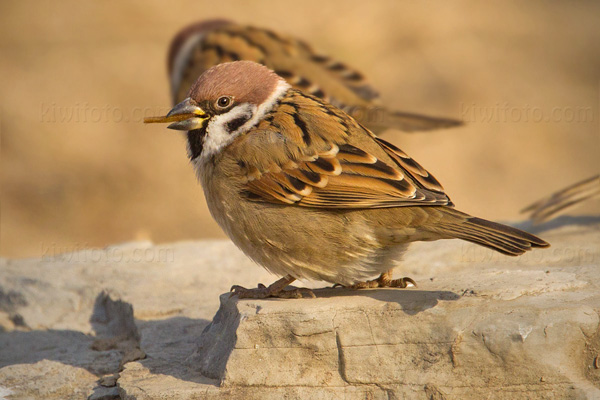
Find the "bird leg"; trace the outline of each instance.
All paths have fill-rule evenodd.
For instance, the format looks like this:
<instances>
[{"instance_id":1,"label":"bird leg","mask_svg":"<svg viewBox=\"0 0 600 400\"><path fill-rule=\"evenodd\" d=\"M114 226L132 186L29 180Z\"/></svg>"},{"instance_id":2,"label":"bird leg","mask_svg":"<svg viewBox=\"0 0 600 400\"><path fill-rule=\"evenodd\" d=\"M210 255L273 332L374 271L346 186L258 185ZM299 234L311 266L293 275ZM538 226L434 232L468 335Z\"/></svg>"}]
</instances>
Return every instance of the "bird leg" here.
<instances>
[{"instance_id":1,"label":"bird leg","mask_svg":"<svg viewBox=\"0 0 600 400\"><path fill-rule=\"evenodd\" d=\"M247 289L239 285L235 285L230 289L231 293L230 297L236 295L241 299L245 298L262 299L271 297L280 298L303 298L305 294L307 297L314 298L316 297L310 288L300 288L285 290L284 289L296 279L290 275L287 275L267 287L263 284L259 283L257 288L251 289Z\"/></svg>"},{"instance_id":2,"label":"bird leg","mask_svg":"<svg viewBox=\"0 0 600 400\"><path fill-rule=\"evenodd\" d=\"M416 287L417 285L413 279L409 277L405 277L397 279L392 279L393 274L393 270L391 269L381 274L377 279L375 279L363 282L359 282L349 286L345 286L337 284L333 287L341 286L353 289L378 288L389 287L406 288L409 283Z\"/></svg>"}]
</instances>

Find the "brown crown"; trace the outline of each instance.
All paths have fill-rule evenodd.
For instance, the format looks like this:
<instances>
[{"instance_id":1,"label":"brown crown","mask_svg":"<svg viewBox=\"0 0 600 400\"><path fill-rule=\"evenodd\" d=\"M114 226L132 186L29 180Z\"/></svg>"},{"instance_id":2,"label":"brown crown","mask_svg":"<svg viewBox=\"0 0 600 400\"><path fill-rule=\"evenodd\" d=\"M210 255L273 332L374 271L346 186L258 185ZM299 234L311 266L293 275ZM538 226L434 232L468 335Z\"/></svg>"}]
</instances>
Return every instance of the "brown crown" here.
<instances>
[{"instance_id":1,"label":"brown crown","mask_svg":"<svg viewBox=\"0 0 600 400\"><path fill-rule=\"evenodd\" d=\"M243 103L247 102L257 105L261 104L274 92L277 85L282 79L272 71L263 65L249 61L236 61L217 65L209 69L200 76L192 86L187 95L198 102L207 101L214 101L223 96L232 96L237 103Z\"/></svg>"}]
</instances>

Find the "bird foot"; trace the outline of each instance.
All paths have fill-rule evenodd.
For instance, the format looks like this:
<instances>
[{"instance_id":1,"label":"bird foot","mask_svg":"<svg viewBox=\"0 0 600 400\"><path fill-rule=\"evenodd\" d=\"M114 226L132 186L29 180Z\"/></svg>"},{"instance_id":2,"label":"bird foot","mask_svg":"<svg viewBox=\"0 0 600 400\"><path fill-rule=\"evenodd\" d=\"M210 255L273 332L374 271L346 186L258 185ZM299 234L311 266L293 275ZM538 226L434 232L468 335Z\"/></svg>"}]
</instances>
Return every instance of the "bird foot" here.
<instances>
[{"instance_id":1,"label":"bird foot","mask_svg":"<svg viewBox=\"0 0 600 400\"><path fill-rule=\"evenodd\" d=\"M262 284L258 284L258 288L248 289L238 285L235 285L230 289L231 293L230 297L235 295L242 299L247 298L254 299L277 298L301 298L305 297L312 298L316 298L316 297L312 290L307 288L299 288L284 290L285 287L295 279L288 276L281 279L272 284L268 287Z\"/></svg>"},{"instance_id":2,"label":"bird foot","mask_svg":"<svg viewBox=\"0 0 600 400\"><path fill-rule=\"evenodd\" d=\"M346 286L340 284L336 284L333 286L334 288L339 286L341 287L353 289L380 288L388 287L405 288L410 284L416 287L417 285L413 279L409 277L405 277L397 279L392 279L391 271L382 274L376 279L371 280L363 282L359 282L352 285Z\"/></svg>"}]
</instances>

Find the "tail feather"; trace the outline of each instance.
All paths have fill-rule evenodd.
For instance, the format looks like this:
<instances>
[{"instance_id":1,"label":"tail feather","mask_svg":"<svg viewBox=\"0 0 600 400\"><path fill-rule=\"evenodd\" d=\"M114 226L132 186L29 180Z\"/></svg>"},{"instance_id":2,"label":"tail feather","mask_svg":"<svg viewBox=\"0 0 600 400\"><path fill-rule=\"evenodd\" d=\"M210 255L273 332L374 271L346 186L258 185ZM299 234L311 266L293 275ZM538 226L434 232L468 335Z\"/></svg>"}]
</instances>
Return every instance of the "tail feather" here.
<instances>
[{"instance_id":1,"label":"tail feather","mask_svg":"<svg viewBox=\"0 0 600 400\"><path fill-rule=\"evenodd\" d=\"M540 248L549 247L550 244L536 236L516 228L479 218L466 215L455 210L449 212L455 217L461 214L463 217L458 222L455 218L447 219L441 223L441 228L453 237L458 238L480 245L490 248L504 254L512 256L520 255L533 248Z\"/></svg>"},{"instance_id":2,"label":"tail feather","mask_svg":"<svg viewBox=\"0 0 600 400\"><path fill-rule=\"evenodd\" d=\"M382 128L393 128L401 130L405 132L425 131L439 129L455 127L463 125L463 122L455 119L439 117L435 117L398 111L384 110L382 121L369 121L370 125L381 125Z\"/></svg>"},{"instance_id":3,"label":"tail feather","mask_svg":"<svg viewBox=\"0 0 600 400\"><path fill-rule=\"evenodd\" d=\"M458 238L483 246L497 251L505 255L516 256L522 254L526 251L532 248L525 243L516 243L512 241L501 240L497 239L495 235L489 235L487 236L483 235L479 232L470 232L470 231L455 227L446 227L445 231L452 233L454 238Z\"/></svg>"}]
</instances>

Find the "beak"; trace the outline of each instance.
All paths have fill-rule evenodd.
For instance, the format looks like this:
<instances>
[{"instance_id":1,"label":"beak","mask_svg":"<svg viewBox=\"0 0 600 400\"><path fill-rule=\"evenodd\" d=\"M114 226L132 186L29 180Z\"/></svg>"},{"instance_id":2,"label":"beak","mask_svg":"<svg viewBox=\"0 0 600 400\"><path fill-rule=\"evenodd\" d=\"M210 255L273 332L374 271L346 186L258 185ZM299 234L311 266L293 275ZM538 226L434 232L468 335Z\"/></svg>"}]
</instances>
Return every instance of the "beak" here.
<instances>
[{"instance_id":1,"label":"beak","mask_svg":"<svg viewBox=\"0 0 600 400\"><path fill-rule=\"evenodd\" d=\"M173 107L166 116L145 118L144 123L172 123L166 128L187 131L202 128L205 122L209 117L197 104L195 101L190 98L186 98L185 100Z\"/></svg>"}]
</instances>

